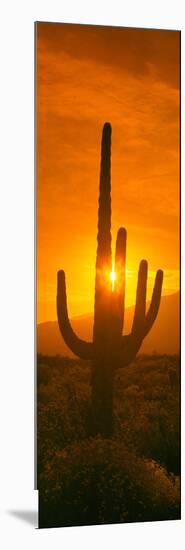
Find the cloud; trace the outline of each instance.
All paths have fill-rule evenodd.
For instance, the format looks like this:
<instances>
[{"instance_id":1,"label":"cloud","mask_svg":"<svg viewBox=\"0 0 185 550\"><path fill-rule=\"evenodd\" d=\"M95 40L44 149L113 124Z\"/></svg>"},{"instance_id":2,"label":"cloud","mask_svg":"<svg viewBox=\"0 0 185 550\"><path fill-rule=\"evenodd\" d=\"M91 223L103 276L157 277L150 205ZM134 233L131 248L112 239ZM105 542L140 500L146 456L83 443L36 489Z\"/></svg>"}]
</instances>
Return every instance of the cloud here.
<instances>
[{"instance_id":1,"label":"cloud","mask_svg":"<svg viewBox=\"0 0 185 550\"><path fill-rule=\"evenodd\" d=\"M129 267L134 269L142 257L148 258L152 269L159 267L178 269L179 253L179 95L178 85L179 65L179 34L168 31L152 31L98 28L67 25L39 24L37 46L37 98L38 128L37 139L39 277L40 286L50 284L47 288L54 289L56 270L64 264L70 275L70 295L77 296L79 286L75 279L78 269L80 273L79 282L88 293L88 285L92 285L92 276L82 269L85 264L94 265L96 246L97 212L101 133L103 123L108 119L112 124L112 220L114 237L119 226L127 226L129 243L128 252Z\"/></svg>"},{"instance_id":2,"label":"cloud","mask_svg":"<svg viewBox=\"0 0 185 550\"><path fill-rule=\"evenodd\" d=\"M101 63L112 68L118 68L125 72L137 77L148 76L151 72L156 80L161 80L168 83L175 88L179 88L180 56L180 31L159 30L116 27L96 26L88 25L54 24L38 23L38 36L41 36L47 50L51 52L56 56L60 56L64 52L72 58L93 61L97 64Z\"/></svg>"}]
</instances>

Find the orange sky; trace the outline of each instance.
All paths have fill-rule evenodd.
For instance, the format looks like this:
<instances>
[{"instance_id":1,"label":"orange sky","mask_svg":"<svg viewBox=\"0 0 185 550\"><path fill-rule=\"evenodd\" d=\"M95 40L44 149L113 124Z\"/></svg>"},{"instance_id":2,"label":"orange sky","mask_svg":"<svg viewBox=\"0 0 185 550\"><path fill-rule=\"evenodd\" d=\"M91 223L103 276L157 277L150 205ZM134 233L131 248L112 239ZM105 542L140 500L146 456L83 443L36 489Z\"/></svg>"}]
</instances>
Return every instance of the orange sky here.
<instances>
[{"instance_id":1,"label":"orange sky","mask_svg":"<svg viewBox=\"0 0 185 550\"><path fill-rule=\"evenodd\" d=\"M37 23L37 30L37 183L37 224L38 322L56 319L56 274L59 268L65 270L70 317L93 311L99 176L101 133L104 122L109 121L112 127L112 247L114 252L116 233L120 226L127 227L127 271L126 306L135 303L135 296L138 266L141 259L146 258L149 263L148 298L150 298L154 280L154 273L157 268L165 269L163 294L176 292L179 287L179 155L179 61L180 33L172 31L144 30L91 26Z\"/></svg>"}]
</instances>

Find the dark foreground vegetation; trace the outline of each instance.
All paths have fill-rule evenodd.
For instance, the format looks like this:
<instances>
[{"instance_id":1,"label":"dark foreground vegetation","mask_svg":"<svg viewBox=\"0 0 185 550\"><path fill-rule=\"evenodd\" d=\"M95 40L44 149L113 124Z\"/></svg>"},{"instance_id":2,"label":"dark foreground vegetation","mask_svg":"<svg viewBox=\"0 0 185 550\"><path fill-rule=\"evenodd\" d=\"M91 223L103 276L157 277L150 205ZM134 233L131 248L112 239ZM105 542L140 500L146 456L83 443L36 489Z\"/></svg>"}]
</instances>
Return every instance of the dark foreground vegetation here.
<instances>
[{"instance_id":1,"label":"dark foreground vegetation","mask_svg":"<svg viewBox=\"0 0 185 550\"><path fill-rule=\"evenodd\" d=\"M157 355L148 356L140 356L128 367L117 371L115 382L114 399L114 436L109 439L89 436L90 366L89 361L71 360L66 358L38 356L38 483L40 506L39 521L40 527L51 527L76 525L180 519L180 453L179 360L177 356Z\"/></svg>"}]
</instances>

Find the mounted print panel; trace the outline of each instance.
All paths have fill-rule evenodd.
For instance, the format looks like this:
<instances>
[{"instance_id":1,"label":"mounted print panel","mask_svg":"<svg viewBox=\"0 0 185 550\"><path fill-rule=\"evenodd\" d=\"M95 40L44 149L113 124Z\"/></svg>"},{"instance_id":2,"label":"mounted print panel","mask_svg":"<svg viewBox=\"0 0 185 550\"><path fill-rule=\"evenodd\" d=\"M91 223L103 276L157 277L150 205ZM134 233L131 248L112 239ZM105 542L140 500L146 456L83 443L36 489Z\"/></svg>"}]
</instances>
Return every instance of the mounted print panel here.
<instances>
[{"instance_id":1,"label":"mounted print panel","mask_svg":"<svg viewBox=\"0 0 185 550\"><path fill-rule=\"evenodd\" d=\"M180 32L176 31L50 23L36 23L36 176L37 198L37 487L39 491L39 528L180 519Z\"/></svg>"}]
</instances>

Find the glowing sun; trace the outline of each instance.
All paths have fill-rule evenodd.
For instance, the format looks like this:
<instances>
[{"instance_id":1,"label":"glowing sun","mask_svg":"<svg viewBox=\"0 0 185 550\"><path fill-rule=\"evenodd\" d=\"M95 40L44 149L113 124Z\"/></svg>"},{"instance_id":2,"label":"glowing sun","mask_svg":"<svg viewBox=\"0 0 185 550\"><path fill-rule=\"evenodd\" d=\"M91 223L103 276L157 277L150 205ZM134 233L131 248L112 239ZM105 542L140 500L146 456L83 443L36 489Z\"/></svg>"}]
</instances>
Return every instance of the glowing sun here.
<instances>
[{"instance_id":1,"label":"glowing sun","mask_svg":"<svg viewBox=\"0 0 185 550\"><path fill-rule=\"evenodd\" d=\"M114 290L114 286L116 278L116 273L114 268L113 266L111 273L110 272L110 277L112 285L112 290Z\"/></svg>"}]
</instances>

